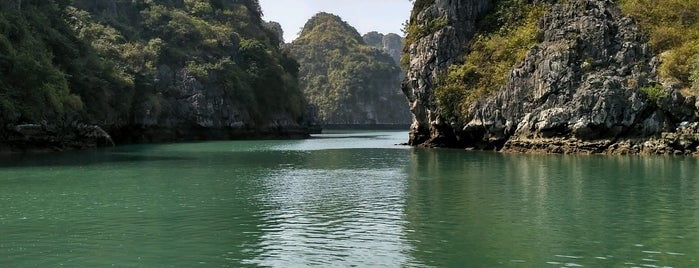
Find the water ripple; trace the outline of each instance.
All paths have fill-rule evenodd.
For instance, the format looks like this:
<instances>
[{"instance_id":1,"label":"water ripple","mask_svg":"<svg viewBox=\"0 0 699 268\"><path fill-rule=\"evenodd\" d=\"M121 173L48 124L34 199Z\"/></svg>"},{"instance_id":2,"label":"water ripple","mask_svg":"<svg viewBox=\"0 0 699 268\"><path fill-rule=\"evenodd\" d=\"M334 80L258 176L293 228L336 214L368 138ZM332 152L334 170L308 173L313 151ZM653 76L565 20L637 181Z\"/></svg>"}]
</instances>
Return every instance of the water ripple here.
<instances>
[{"instance_id":1,"label":"water ripple","mask_svg":"<svg viewBox=\"0 0 699 268\"><path fill-rule=\"evenodd\" d=\"M407 262L401 255L395 253L407 250L402 237L404 232L402 185L395 179L402 174L397 169L351 170L328 170L290 169L269 178L267 186L271 188L268 192L273 194L263 197L268 203L262 228L265 232L261 243L264 253L248 262L263 266L285 266L297 264L331 266L346 266L350 264L366 266L388 265Z\"/></svg>"}]
</instances>

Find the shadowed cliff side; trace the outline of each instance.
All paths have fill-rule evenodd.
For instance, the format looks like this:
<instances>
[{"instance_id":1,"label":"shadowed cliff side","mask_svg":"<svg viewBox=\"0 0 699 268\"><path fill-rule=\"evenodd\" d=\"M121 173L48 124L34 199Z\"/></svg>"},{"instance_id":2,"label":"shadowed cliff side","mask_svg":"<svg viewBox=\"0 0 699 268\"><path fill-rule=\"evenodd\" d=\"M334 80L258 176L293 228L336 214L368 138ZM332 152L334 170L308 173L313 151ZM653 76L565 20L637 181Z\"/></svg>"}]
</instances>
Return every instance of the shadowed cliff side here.
<instances>
[{"instance_id":1,"label":"shadowed cliff side","mask_svg":"<svg viewBox=\"0 0 699 268\"><path fill-rule=\"evenodd\" d=\"M226 139L272 137L306 137L308 132L302 122L306 104L298 87L298 63L278 48L280 40L273 24L262 22L259 4L256 0L230 1L189 0L185 1L132 1L98 0L51 1L18 1L0 5L0 150L15 150L52 148L57 150L100 146L126 142L147 142L210 139ZM104 136L98 139L88 138L98 134Z\"/></svg>"}]
</instances>

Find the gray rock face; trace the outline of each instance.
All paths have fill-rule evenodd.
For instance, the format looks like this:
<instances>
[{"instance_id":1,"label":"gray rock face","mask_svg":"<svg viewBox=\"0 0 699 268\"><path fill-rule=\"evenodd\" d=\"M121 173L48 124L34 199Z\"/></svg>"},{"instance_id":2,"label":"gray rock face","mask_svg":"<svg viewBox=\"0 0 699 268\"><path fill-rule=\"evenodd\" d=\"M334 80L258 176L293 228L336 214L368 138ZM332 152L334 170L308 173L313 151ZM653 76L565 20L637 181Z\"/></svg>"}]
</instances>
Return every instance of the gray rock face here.
<instances>
[{"instance_id":1,"label":"gray rock face","mask_svg":"<svg viewBox=\"0 0 699 268\"><path fill-rule=\"evenodd\" d=\"M372 31L362 36L362 37L365 43L368 45L379 48L382 47L382 42L384 35L376 31Z\"/></svg>"},{"instance_id":2,"label":"gray rock face","mask_svg":"<svg viewBox=\"0 0 699 268\"><path fill-rule=\"evenodd\" d=\"M169 65L161 65L158 69L156 88L159 97L164 100L161 104L157 102L143 101L135 107L133 127L115 131L118 137L128 137L127 141L144 142L174 140L247 138L247 137L268 135L273 136L306 136L306 129L288 113L282 113L271 115L271 120L265 121L263 125L251 125L256 121L253 115L243 108L244 104L226 96L215 75L211 75L205 80L198 79L185 66L174 70ZM119 131L130 132L124 134Z\"/></svg>"},{"instance_id":3,"label":"gray rock face","mask_svg":"<svg viewBox=\"0 0 699 268\"><path fill-rule=\"evenodd\" d=\"M402 50L403 46L403 38L398 35L393 33L389 33L384 36L382 42L384 52L385 52L391 56L398 65L399 63Z\"/></svg>"},{"instance_id":4,"label":"gray rock face","mask_svg":"<svg viewBox=\"0 0 699 268\"><path fill-rule=\"evenodd\" d=\"M33 151L59 151L75 149L82 149L102 147L110 147L115 145L110 135L100 127L95 125L78 124L69 126L58 126L44 122L40 124L26 124L9 127L4 132L6 136L0 144L0 152L8 151L10 152Z\"/></svg>"},{"instance_id":5,"label":"gray rock face","mask_svg":"<svg viewBox=\"0 0 699 268\"><path fill-rule=\"evenodd\" d=\"M383 34L374 31L364 34L363 38L366 44L380 49L382 50L393 58L396 64L399 64L400 60L401 53L403 48L403 37L395 33Z\"/></svg>"},{"instance_id":6,"label":"gray rock face","mask_svg":"<svg viewBox=\"0 0 699 268\"><path fill-rule=\"evenodd\" d=\"M659 138L655 149L643 145L645 141L658 138L663 132L674 132L681 121L696 121L693 98L685 98L676 90L660 103L655 103L639 88L657 83L656 72L657 61L648 49L645 38L632 20L624 16L612 0L572 0L555 4L541 21L541 43L531 49L524 61L511 71L506 85L494 96L475 102L469 109L465 125L442 121L431 98L429 80L435 76L424 72L429 70L433 73L441 71L440 62L450 63L448 59L439 61L438 53L418 54L411 64L411 70L419 71L415 67L427 62L422 74L418 76L412 71L404 88L411 98L415 119L411 135L411 144L431 143L486 149L502 149L506 151L560 153L667 153L662 147L671 147L671 138ZM454 44L444 45L437 40L435 47L453 51Z\"/></svg>"},{"instance_id":7,"label":"gray rock face","mask_svg":"<svg viewBox=\"0 0 699 268\"><path fill-rule=\"evenodd\" d=\"M433 92L434 83L439 76L445 72L450 65L462 55L466 46L476 32L476 22L494 6L494 0L434 0L434 3L423 8L411 20L418 25L425 25L432 21L439 19L446 19L446 26L421 38L407 47L405 51L410 58L410 65L401 88L408 98L413 119L411 127L409 144L418 145L430 141L434 143L441 143L448 140L455 140L453 128L439 116Z\"/></svg>"}]
</instances>

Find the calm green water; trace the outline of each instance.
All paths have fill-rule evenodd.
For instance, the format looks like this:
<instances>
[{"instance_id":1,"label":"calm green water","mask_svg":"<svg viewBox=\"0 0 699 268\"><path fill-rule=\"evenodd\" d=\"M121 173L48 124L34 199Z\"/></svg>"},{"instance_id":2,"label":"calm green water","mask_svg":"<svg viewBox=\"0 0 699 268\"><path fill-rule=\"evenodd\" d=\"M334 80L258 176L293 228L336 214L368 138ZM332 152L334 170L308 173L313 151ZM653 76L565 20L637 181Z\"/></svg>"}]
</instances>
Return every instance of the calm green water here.
<instances>
[{"instance_id":1,"label":"calm green water","mask_svg":"<svg viewBox=\"0 0 699 268\"><path fill-rule=\"evenodd\" d=\"M406 132L351 132L320 135L313 139L297 141L234 141L117 147L109 150L55 154L0 156L0 267L239 267L243 266L300 267L622 267L699 267L699 159L671 157L608 157L511 155L455 150L427 150L394 145L407 139Z\"/></svg>"}]
</instances>

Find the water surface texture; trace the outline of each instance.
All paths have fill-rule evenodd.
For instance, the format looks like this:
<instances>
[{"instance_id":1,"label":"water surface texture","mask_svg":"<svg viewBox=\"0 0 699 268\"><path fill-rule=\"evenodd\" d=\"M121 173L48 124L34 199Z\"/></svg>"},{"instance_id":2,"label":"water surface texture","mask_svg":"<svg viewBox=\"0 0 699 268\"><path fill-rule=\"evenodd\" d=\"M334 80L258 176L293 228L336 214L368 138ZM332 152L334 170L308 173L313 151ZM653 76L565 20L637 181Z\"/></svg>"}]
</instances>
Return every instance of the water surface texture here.
<instances>
[{"instance_id":1,"label":"water surface texture","mask_svg":"<svg viewBox=\"0 0 699 268\"><path fill-rule=\"evenodd\" d=\"M133 145L104 150L50 154L0 156L0 267L306 267L680 267L699 267L699 162L698 158L514 155L456 150L418 149L395 145L408 139L406 132L337 132L294 141L229 141L155 145Z\"/></svg>"}]
</instances>

